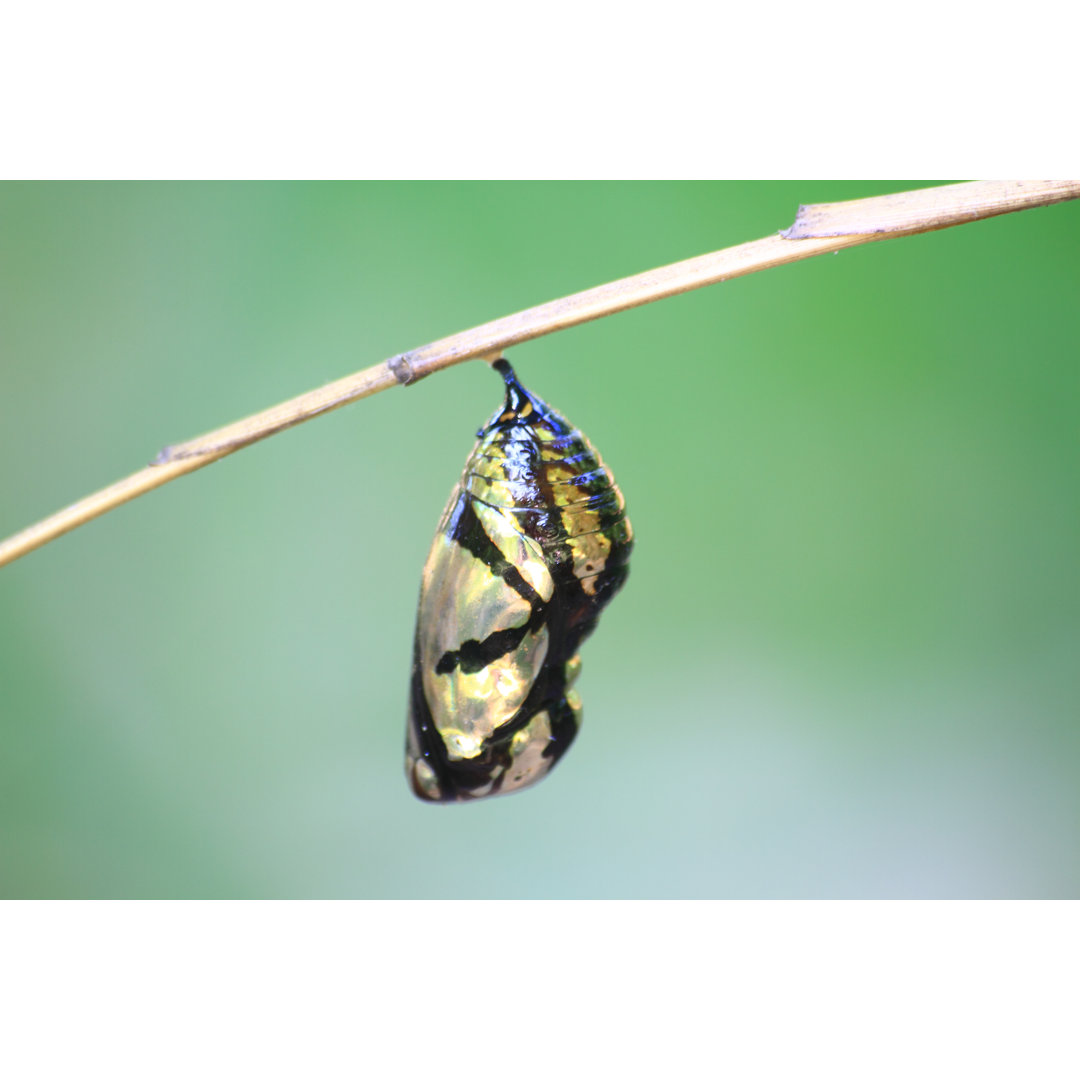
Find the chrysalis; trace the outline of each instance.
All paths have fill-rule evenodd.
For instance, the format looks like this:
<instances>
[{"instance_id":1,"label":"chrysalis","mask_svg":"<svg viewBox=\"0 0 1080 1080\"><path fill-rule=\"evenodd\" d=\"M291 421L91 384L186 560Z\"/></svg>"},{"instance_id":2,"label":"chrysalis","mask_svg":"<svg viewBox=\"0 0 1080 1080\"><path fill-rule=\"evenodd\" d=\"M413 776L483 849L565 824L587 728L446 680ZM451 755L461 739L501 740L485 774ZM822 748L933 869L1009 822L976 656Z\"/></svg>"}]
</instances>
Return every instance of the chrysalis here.
<instances>
[{"instance_id":1,"label":"chrysalis","mask_svg":"<svg viewBox=\"0 0 1080 1080\"><path fill-rule=\"evenodd\" d=\"M585 436L520 384L506 360L493 363L507 384L505 402L485 425L445 509L423 572L415 638L405 768L415 795L428 801L462 801L520 790L543 777L569 748L581 723L581 701L571 685L580 668L579 645L594 629L602 610L626 579L633 536L624 501L613 477Z\"/></svg>"}]
</instances>

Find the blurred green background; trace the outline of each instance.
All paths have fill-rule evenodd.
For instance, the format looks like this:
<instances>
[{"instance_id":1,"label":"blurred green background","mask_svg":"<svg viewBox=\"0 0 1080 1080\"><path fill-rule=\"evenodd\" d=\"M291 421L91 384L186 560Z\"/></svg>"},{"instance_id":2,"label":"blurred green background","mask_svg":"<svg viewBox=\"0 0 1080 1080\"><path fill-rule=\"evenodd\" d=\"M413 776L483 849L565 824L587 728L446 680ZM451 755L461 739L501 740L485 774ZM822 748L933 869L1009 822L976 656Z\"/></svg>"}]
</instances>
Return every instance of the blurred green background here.
<instances>
[{"instance_id":1,"label":"blurred green background","mask_svg":"<svg viewBox=\"0 0 1080 1080\"><path fill-rule=\"evenodd\" d=\"M15 897L1064 897L1080 896L1080 439L1080 204L1067 204L867 247L740 279L545 338L508 354L525 382L590 435L621 483L638 539L629 581L583 652L584 731L550 778L524 794L463 806L433 807L414 800L403 779L404 713L419 574L440 512L481 424L500 399L500 380L480 363L466 364L319 419L166 486L0 571L0 896ZM799 202L831 201L931 183L700 183L0 184L0 536L144 465L159 449L436 338L549 299L787 227Z\"/></svg>"}]
</instances>

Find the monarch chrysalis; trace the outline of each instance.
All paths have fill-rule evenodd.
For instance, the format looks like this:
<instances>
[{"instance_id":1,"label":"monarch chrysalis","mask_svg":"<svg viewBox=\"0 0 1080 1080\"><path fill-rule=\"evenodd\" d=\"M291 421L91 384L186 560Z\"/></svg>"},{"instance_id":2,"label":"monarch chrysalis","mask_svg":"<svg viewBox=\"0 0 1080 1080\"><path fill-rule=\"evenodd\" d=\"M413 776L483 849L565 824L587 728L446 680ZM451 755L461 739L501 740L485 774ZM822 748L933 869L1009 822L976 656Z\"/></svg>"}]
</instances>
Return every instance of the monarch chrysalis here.
<instances>
[{"instance_id":1,"label":"monarch chrysalis","mask_svg":"<svg viewBox=\"0 0 1080 1080\"><path fill-rule=\"evenodd\" d=\"M621 494L611 474L585 436L520 384L506 359L493 363L505 380L506 400L482 429L443 514L423 571L415 639L406 752L406 773L415 795L428 801L462 801L519 790L545 776L570 746L581 723L581 701L571 686L581 666L576 649L595 627L600 613L626 579L633 534Z\"/></svg>"}]
</instances>

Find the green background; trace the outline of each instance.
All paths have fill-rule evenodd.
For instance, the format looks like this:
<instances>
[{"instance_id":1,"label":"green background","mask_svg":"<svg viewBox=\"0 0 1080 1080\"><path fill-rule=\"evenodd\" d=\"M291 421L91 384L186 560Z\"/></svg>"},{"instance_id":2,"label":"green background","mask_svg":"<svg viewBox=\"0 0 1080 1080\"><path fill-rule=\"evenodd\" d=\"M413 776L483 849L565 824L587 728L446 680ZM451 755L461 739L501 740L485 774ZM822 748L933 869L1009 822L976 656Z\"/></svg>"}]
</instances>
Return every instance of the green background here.
<instances>
[{"instance_id":1,"label":"green background","mask_svg":"<svg viewBox=\"0 0 1080 1080\"><path fill-rule=\"evenodd\" d=\"M630 579L583 652L583 734L553 775L526 793L462 807L418 803L403 781L404 714L418 578L440 510L501 385L482 363L466 364L319 419L152 493L0 571L0 896L23 897L1067 897L1080 896L1080 439L1080 204L1067 204L831 255L699 291L536 341L508 354L524 381L590 435L621 483L637 538ZM0 536L144 465L159 449L456 330L612 279L771 233L789 224L798 205L925 186L928 182L880 183L0 184Z\"/></svg>"}]
</instances>

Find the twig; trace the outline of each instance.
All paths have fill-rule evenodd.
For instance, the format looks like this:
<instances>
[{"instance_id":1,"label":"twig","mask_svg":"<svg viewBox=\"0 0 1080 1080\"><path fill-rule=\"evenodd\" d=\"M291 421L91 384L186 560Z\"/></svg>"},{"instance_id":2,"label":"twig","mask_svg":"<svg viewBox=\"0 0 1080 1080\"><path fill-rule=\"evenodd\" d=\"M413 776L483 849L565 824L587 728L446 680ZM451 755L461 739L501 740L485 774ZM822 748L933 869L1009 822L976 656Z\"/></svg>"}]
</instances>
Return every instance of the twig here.
<instances>
[{"instance_id":1,"label":"twig","mask_svg":"<svg viewBox=\"0 0 1080 1080\"><path fill-rule=\"evenodd\" d=\"M66 508L0 543L0 567L127 501L275 433L395 385L406 385L435 371L477 357L493 358L509 347L598 318L735 277L890 237L926 232L1018 210L1080 197L1080 181L984 181L944 186L853 201L800 207L794 224L783 233L704 255L613 282L511 315L413 350L195 439L165 448L150 466Z\"/></svg>"}]
</instances>

